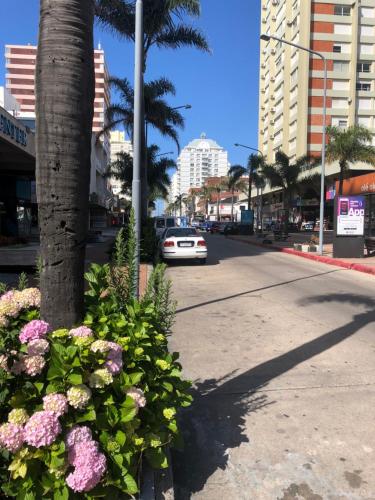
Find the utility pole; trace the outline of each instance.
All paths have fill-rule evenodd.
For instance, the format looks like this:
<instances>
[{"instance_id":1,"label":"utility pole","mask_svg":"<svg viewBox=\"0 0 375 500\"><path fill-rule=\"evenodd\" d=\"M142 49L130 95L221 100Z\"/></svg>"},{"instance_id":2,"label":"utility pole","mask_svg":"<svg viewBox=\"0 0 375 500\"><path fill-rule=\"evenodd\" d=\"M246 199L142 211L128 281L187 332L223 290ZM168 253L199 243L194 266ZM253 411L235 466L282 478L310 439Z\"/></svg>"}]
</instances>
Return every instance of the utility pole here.
<instances>
[{"instance_id":1,"label":"utility pole","mask_svg":"<svg viewBox=\"0 0 375 500\"><path fill-rule=\"evenodd\" d=\"M140 254L141 222L141 182L140 178L141 174L142 156L142 135L144 130L143 101L143 66L144 62L143 45L143 0L137 0L136 7L135 53L134 103L134 146L133 169L132 194L132 206L134 211L135 221L136 251L135 274L134 278L135 286L135 295L139 298L139 276Z\"/></svg>"}]
</instances>

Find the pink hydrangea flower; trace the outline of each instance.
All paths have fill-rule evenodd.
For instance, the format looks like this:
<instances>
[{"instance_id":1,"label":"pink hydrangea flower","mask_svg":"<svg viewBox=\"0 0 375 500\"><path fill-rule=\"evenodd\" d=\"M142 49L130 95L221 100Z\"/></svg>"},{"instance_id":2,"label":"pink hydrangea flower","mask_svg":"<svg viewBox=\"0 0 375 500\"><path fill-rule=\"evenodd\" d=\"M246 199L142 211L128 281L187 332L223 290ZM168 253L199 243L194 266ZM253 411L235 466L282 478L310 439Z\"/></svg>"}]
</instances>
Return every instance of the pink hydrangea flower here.
<instances>
[{"instance_id":1,"label":"pink hydrangea flower","mask_svg":"<svg viewBox=\"0 0 375 500\"><path fill-rule=\"evenodd\" d=\"M68 412L68 402L66 397L63 394L55 393L52 394L46 395L43 399L43 409L47 411L51 411L55 413L59 417Z\"/></svg>"},{"instance_id":2,"label":"pink hydrangea flower","mask_svg":"<svg viewBox=\"0 0 375 500\"><path fill-rule=\"evenodd\" d=\"M21 343L27 343L32 340L45 338L47 334L51 329L49 324L41 320L32 320L23 327L19 335L19 339Z\"/></svg>"},{"instance_id":3,"label":"pink hydrangea flower","mask_svg":"<svg viewBox=\"0 0 375 500\"><path fill-rule=\"evenodd\" d=\"M0 301L0 315L7 317L17 317L20 312L21 308L16 301L9 297L5 299Z\"/></svg>"},{"instance_id":4,"label":"pink hydrangea flower","mask_svg":"<svg viewBox=\"0 0 375 500\"><path fill-rule=\"evenodd\" d=\"M92 439L92 434L90 429L86 426L75 426L71 428L71 429L67 434L65 441L68 448L68 449L74 446L75 444L83 442L91 441Z\"/></svg>"},{"instance_id":5,"label":"pink hydrangea flower","mask_svg":"<svg viewBox=\"0 0 375 500\"><path fill-rule=\"evenodd\" d=\"M49 343L47 340L43 339L34 339L36 340L32 340L28 343L27 350L28 354L32 356L41 355L42 355L46 354L49 350Z\"/></svg>"},{"instance_id":6,"label":"pink hydrangea flower","mask_svg":"<svg viewBox=\"0 0 375 500\"><path fill-rule=\"evenodd\" d=\"M54 442L61 431L61 426L55 412L51 411L40 411L33 414L25 426L24 431L24 436L26 443L37 448L45 446L49 446Z\"/></svg>"},{"instance_id":7,"label":"pink hydrangea flower","mask_svg":"<svg viewBox=\"0 0 375 500\"><path fill-rule=\"evenodd\" d=\"M125 393L133 399L136 405L137 409L144 407L145 407L146 403L146 399L142 390L138 388L134 387L132 387Z\"/></svg>"},{"instance_id":8,"label":"pink hydrangea flower","mask_svg":"<svg viewBox=\"0 0 375 500\"><path fill-rule=\"evenodd\" d=\"M0 301L3 302L8 302L13 300L14 295L14 291L13 290L9 290L11 291L6 292L0 296Z\"/></svg>"},{"instance_id":9,"label":"pink hydrangea flower","mask_svg":"<svg viewBox=\"0 0 375 500\"><path fill-rule=\"evenodd\" d=\"M18 303L22 309L27 309L35 307L40 308L41 296L39 289L35 288L28 288L21 291L15 291L14 298Z\"/></svg>"},{"instance_id":10,"label":"pink hydrangea flower","mask_svg":"<svg viewBox=\"0 0 375 500\"><path fill-rule=\"evenodd\" d=\"M106 470L106 459L105 455L99 452L98 443L92 440L88 441L77 442L70 447L68 457L69 463L75 467L75 470L67 476L66 481L69 487L76 492L87 492L94 488L101 480Z\"/></svg>"},{"instance_id":11,"label":"pink hydrangea flower","mask_svg":"<svg viewBox=\"0 0 375 500\"><path fill-rule=\"evenodd\" d=\"M12 423L7 423L0 426L0 446L4 448L13 453L19 450L22 446L24 442L24 433L23 426Z\"/></svg>"},{"instance_id":12,"label":"pink hydrangea flower","mask_svg":"<svg viewBox=\"0 0 375 500\"><path fill-rule=\"evenodd\" d=\"M123 365L122 359L123 358L119 357L118 358L108 359L107 360L104 365L112 375L116 375L120 373L122 369Z\"/></svg>"},{"instance_id":13,"label":"pink hydrangea flower","mask_svg":"<svg viewBox=\"0 0 375 500\"><path fill-rule=\"evenodd\" d=\"M94 335L92 330L89 328L85 326L80 326L69 331L69 335L73 337L91 337Z\"/></svg>"},{"instance_id":14,"label":"pink hydrangea flower","mask_svg":"<svg viewBox=\"0 0 375 500\"><path fill-rule=\"evenodd\" d=\"M91 466L87 466L83 467L77 468L67 476L66 481L67 485L75 492L87 492L93 489L101 480L102 476L92 470ZM104 455L100 454L103 457L100 462L103 464L104 471L103 473L104 475L106 463Z\"/></svg>"},{"instance_id":15,"label":"pink hydrangea flower","mask_svg":"<svg viewBox=\"0 0 375 500\"><path fill-rule=\"evenodd\" d=\"M37 356L26 356L23 358L23 362L24 368L25 373L33 377L40 374L42 371L46 363L45 359L41 356L39 355L35 355Z\"/></svg>"},{"instance_id":16,"label":"pink hydrangea flower","mask_svg":"<svg viewBox=\"0 0 375 500\"><path fill-rule=\"evenodd\" d=\"M69 449L68 458L69 464L70 464L76 467L80 467L86 465L88 461L88 456L95 455L98 453L98 442L91 440L87 441L84 441L76 443Z\"/></svg>"}]
</instances>

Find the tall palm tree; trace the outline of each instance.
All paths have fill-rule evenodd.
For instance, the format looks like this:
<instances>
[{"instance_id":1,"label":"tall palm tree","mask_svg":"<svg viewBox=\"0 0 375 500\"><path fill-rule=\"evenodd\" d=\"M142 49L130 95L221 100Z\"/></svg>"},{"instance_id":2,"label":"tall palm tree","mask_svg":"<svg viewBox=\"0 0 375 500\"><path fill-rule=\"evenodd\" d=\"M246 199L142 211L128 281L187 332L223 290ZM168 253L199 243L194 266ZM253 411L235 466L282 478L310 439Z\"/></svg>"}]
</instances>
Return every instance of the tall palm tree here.
<instances>
[{"instance_id":1,"label":"tall palm tree","mask_svg":"<svg viewBox=\"0 0 375 500\"><path fill-rule=\"evenodd\" d=\"M147 60L151 47L175 49L183 47L193 47L203 51L209 52L208 42L201 31L182 20L184 16L195 17L200 16L200 0L144 0L143 5L144 17L143 15L144 44L143 48L144 58L143 73L146 69ZM127 40L135 42L135 2L128 0L96 0L96 13L100 23ZM144 200L147 196L145 190L147 175L147 167L145 151L147 147L146 130L142 130L142 158L141 173L142 207L144 207ZM146 111L146 105L143 101L143 115Z\"/></svg>"},{"instance_id":2,"label":"tall palm tree","mask_svg":"<svg viewBox=\"0 0 375 500\"><path fill-rule=\"evenodd\" d=\"M189 46L205 51L209 51L209 45L203 33L198 29L182 21L184 16L196 17L200 16L200 0L144 0L144 50L145 66L151 47L174 49ZM135 41L135 2L128 0L96 0L96 14L100 23L127 40Z\"/></svg>"},{"instance_id":3,"label":"tall palm tree","mask_svg":"<svg viewBox=\"0 0 375 500\"><path fill-rule=\"evenodd\" d=\"M231 174L230 169L228 173L227 187L228 189L231 193L231 220L233 223L234 219L234 201L235 193L236 191L240 191L244 192L246 190L246 186L244 181L243 181L242 177L238 177L238 173L234 170Z\"/></svg>"},{"instance_id":4,"label":"tall palm tree","mask_svg":"<svg viewBox=\"0 0 375 500\"><path fill-rule=\"evenodd\" d=\"M220 221L220 209L221 193L225 190L227 189L227 183L225 179L220 178L214 183L209 186L211 190L211 193L215 193L216 195L216 213L217 221Z\"/></svg>"},{"instance_id":5,"label":"tall palm tree","mask_svg":"<svg viewBox=\"0 0 375 500\"><path fill-rule=\"evenodd\" d=\"M263 191L266 186L266 180L261 170L253 173L253 181L255 186L257 190L257 223L258 229L263 230Z\"/></svg>"},{"instance_id":6,"label":"tall palm tree","mask_svg":"<svg viewBox=\"0 0 375 500\"><path fill-rule=\"evenodd\" d=\"M184 119L180 112L169 105L164 98L169 95L175 96L176 91L175 87L171 81L166 78L161 78L145 83L144 89L145 111L145 118L146 122L163 135L173 140L179 149L179 144L177 128L184 129ZM119 102L111 104L108 108L106 114L108 123L101 133L111 129L120 124L123 125L129 136L133 137L134 111L134 91L128 79L123 79L112 77L109 81L112 88L116 91L119 96Z\"/></svg>"},{"instance_id":7,"label":"tall palm tree","mask_svg":"<svg viewBox=\"0 0 375 500\"><path fill-rule=\"evenodd\" d=\"M181 194L180 194L175 197L175 203L177 208L178 206L180 217L182 216L182 206L184 202L184 200L186 196L187 195L183 193Z\"/></svg>"},{"instance_id":8,"label":"tall palm tree","mask_svg":"<svg viewBox=\"0 0 375 500\"><path fill-rule=\"evenodd\" d=\"M359 161L375 166L375 148L369 144L372 140L372 134L366 127L355 125L345 129L331 126L327 127L328 144L326 153L328 162L338 161L340 166L339 181L339 195L342 195L343 187L343 182L350 163L354 163Z\"/></svg>"},{"instance_id":9,"label":"tall palm tree","mask_svg":"<svg viewBox=\"0 0 375 500\"><path fill-rule=\"evenodd\" d=\"M228 174L235 177L239 179L240 178L246 176L248 177L248 210L252 209L251 208L251 194L254 174L262 168L264 161L263 157L255 154L251 154L248 159L248 162L246 167L239 165L235 165L230 168Z\"/></svg>"},{"instance_id":10,"label":"tall palm tree","mask_svg":"<svg viewBox=\"0 0 375 500\"><path fill-rule=\"evenodd\" d=\"M38 50L36 66L36 151L37 155L36 175L40 230L40 249L42 264L40 284L42 294L41 315L53 328L68 327L81 321L84 314L84 262L88 220L91 138L94 96L93 25L94 17L94 2L90 0L41 0Z\"/></svg>"},{"instance_id":11,"label":"tall palm tree","mask_svg":"<svg viewBox=\"0 0 375 500\"><path fill-rule=\"evenodd\" d=\"M199 198L204 200L205 210L205 219L208 219L208 205L211 200L212 190L209 186L202 186L199 191L199 195L198 193Z\"/></svg>"},{"instance_id":12,"label":"tall palm tree","mask_svg":"<svg viewBox=\"0 0 375 500\"><path fill-rule=\"evenodd\" d=\"M171 168L176 168L176 164L174 160L167 157L158 157L159 147L155 145L148 146L148 161L149 171L148 180L149 204L159 198L167 199L171 182L168 172ZM133 175L133 158L127 152L119 152L116 160L109 165L106 176L114 178L122 182L122 190L124 194L131 195Z\"/></svg>"},{"instance_id":13,"label":"tall palm tree","mask_svg":"<svg viewBox=\"0 0 375 500\"><path fill-rule=\"evenodd\" d=\"M262 165L262 173L269 183L271 188L281 188L283 192L284 208L286 210L285 219L285 227L286 233L289 220L289 212L291 208L293 192L294 193L298 191L299 182L301 174L306 170L309 170L315 166L320 162L319 158L313 157L306 155L296 159L294 163L291 163L289 157L283 152L280 150L276 152L274 165L266 164Z\"/></svg>"}]
</instances>

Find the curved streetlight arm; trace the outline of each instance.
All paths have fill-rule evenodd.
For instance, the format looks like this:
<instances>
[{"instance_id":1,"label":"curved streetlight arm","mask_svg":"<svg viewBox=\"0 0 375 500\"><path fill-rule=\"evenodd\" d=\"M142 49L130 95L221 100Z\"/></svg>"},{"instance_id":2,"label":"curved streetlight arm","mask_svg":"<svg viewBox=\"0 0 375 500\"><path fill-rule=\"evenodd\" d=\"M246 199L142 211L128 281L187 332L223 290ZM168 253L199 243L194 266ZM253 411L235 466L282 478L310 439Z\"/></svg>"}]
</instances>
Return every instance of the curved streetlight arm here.
<instances>
[{"instance_id":1,"label":"curved streetlight arm","mask_svg":"<svg viewBox=\"0 0 375 500\"><path fill-rule=\"evenodd\" d=\"M264 41L268 41L272 39L281 43L286 44L309 53L314 55L323 60L324 72L323 78L324 82L323 89L323 122L322 145L322 153L321 179L320 214L319 237L319 254L323 256L323 243L324 233L323 229L324 221L325 186L325 168L326 146L326 120L327 108L326 104L327 100L327 60L324 55L319 52L312 50L308 48L283 39L273 35L261 34L260 39Z\"/></svg>"},{"instance_id":2,"label":"curved streetlight arm","mask_svg":"<svg viewBox=\"0 0 375 500\"><path fill-rule=\"evenodd\" d=\"M264 159L264 155L263 154L259 149L247 146L242 144L236 143L233 145L237 147L242 147L250 150L257 151Z\"/></svg>"}]
</instances>

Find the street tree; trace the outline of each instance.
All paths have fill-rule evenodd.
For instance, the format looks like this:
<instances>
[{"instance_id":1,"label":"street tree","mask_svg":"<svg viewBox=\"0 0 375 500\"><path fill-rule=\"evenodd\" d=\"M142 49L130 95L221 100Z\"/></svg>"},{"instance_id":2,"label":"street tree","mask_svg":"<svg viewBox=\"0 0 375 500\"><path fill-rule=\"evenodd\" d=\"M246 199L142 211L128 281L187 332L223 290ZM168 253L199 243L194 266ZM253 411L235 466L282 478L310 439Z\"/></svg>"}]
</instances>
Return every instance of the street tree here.
<instances>
[{"instance_id":1,"label":"street tree","mask_svg":"<svg viewBox=\"0 0 375 500\"><path fill-rule=\"evenodd\" d=\"M144 33L144 44L143 48L144 58L143 72L146 72L147 61L151 48L155 47L159 48L176 49L184 47L191 47L208 52L209 46L204 34L197 28L183 21L183 17L198 17L200 13L200 0L143 0L144 21L143 25ZM135 14L136 2L132 0L96 0L96 14L100 23L126 40L135 42ZM141 175L142 207L144 211L145 201L147 195L147 186L145 180L147 176L147 158L145 153L147 145L146 131L142 130L142 139L143 161L141 167ZM144 102L142 111L146 112L146 103Z\"/></svg>"},{"instance_id":2,"label":"street tree","mask_svg":"<svg viewBox=\"0 0 375 500\"><path fill-rule=\"evenodd\" d=\"M263 157L259 156L260 155L251 154L248 159L247 166L235 165L230 168L228 174L234 178L241 178L247 176L248 178L248 210L252 209L251 208L251 196L254 174L260 170L264 162Z\"/></svg>"},{"instance_id":3,"label":"street tree","mask_svg":"<svg viewBox=\"0 0 375 500\"><path fill-rule=\"evenodd\" d=\"M184 129L184 119L180 112L169 105L165 98L168 96L174 96L176 92L175 88L172 82L164 77L145 83L144 90L145 112L145 121L162 135L173 140L177 147L180 148L177 128ZM108 122L102 133L119 125L123 126L131 138L133 137L134 114L134 91L128 79L122 79L113 77L108 81L119 97L119 102L111 104L108 108L106 113L107 121Z\"/></svg>"},{"instance_id":4,"label":"street tree","mask_svg":"<svg viewBox=\"0 0 375 500\"><path fill-rule=\"evenodd\" d=\"M40 234L41 273L40 284L42 297L41 317L54 327L69 327L82 321L84 313L84 263L88 221L91 142L94 95L93 27L94 17L94 0L41 0L38 49L36 67L36 179Z\"/></svg>"},{"instance_id":5,"label":"street tree","mask_svg":"<svg viewBox=\"0 0 375 500\"><path fill-rule=\"evenodd\" d=\"M375 166L375 148L371 144L373 135L366 127L355 125L344 129L344 128L329 126L327 129L328 143L326 152L328 163L338 161L340 167L339 178L339 195L342 195L343 189L343 182L350 165L359 161Z\"/></svg>"},{"instance_id":6,"label":"street tree","mask_svg":"<svg viewBox=\"0 0 375 500\"><path fill-rule=\"evenodd\" d=\"M263 164L261 171L264 176L267 180L271 188L281 188L283 193L284 206L285 212L285 229L286 233L289 220L289 213L292 206L292 198L294 193L298 192L301 174L305 171L311 169L319 163L321 159L307 155L302 156L298 158L292 163L287 154L286 154L280 150L276 152L274 164Z\"/></svg>"},{"instance_id":7,"label":"street tree","mask_svg":"<svg viewBox=\"0 0 375 500\"><path fill-rule=\"evenodd\" d=\"M170 169L176 168L176 164L173 159L166 157L158 157L159 147L155 145L148 146L148 160L149 174L147 178L148 182L148 189L149 195L148 204L152 203L158 198L168 199L169 189L171 183L169 173ZM113 177L122 183L122 193L131 197L133 174L133 159L131 155L125 152L121 152L117 154L117 159L109 165L106 176Z\"/></svg>"},{"instance_id":8,"label":"street tree","mask_svg":"<svg viewBox=\"0 0 375 500\"><path fill-rule=\"evenodd\" d=\"M242 176L238 176L237 170L232 170L230 169L228 173L227 186L228 189L231 193L231 221L234 222L234 204L235 192L245 192L247 187L244 181Z\"/></svg>"}]
</instances>

